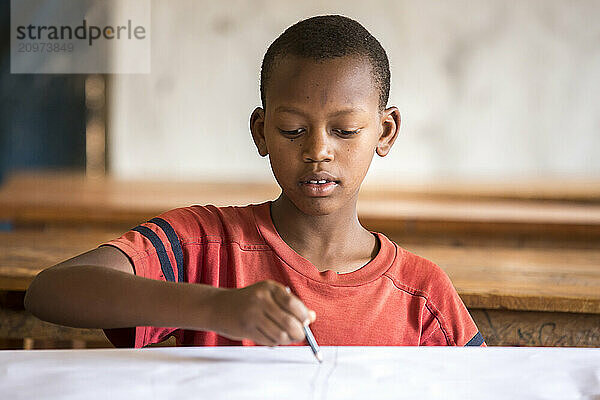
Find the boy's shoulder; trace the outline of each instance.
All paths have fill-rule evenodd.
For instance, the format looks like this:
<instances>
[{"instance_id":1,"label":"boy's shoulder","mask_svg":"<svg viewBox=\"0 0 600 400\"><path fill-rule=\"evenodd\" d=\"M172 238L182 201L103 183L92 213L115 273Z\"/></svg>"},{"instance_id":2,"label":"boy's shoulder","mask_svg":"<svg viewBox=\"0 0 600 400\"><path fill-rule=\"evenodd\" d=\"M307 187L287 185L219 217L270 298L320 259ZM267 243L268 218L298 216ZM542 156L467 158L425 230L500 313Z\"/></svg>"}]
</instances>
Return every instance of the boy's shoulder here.
<instances>
[{"instance_id":1,"label":"boy's shoulder","mask_svg":"<svg viewBox=\"0 0 600 400\"><path fill-rule=\"evenodd\" d=\"M252 238L258 240L255 217L253 208L263 206L267 203L261 203L259 204L250 204L243 206L236 205L228 206L219 206L211 204L203 205L194 205L172 209L157 216L154 220L163 220L169 224L180 237L184 237L190 240L203 239L217 239L222 240L228 238L234 240L240 237Z\"/></svg>"},{"instance_id":2,"label":"boy's shoulder","mask_svg":"<svg viewBox=\"0 0 600 400\"><path fill-rule=\"evenodd\" d=\"M486 346L482 337L468 310L459 295L446 272L434 262L398 246L402 261L395 264L390 270L388 275L397 288L414 296L421 298L424 306L422 316L423 338L422 345L453 345Z\"/></svg>"},{"instance_id":3,"label":"boy's shoulder","mask_svg":"<svg viewBox=\"0 0 600 400\"><path fill-rule=\"evenodd\" d=\"M456 291L447 273L438 265L434 262L426 258L412 252L394 242L398 250L397 258L398 262L393 264L386 274L393 282L396 287L413 295L423 297L429 301L434 301L448 295L449 292L455 293Z\"/></svg>"}]
</instances>

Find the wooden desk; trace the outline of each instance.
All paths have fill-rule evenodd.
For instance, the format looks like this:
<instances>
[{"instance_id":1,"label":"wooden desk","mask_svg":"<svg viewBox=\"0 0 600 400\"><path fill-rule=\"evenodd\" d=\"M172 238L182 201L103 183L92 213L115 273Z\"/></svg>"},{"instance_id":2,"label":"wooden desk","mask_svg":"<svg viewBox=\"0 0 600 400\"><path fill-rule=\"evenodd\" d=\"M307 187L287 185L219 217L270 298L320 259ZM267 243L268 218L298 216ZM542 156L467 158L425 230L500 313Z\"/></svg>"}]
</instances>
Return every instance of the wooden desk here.
<instances>
[{"instance_id":1,"label":"wooden desk","mask_svg":"<svg viewBox=\"0 0 600 400\"><path fill-rule=\"evenodd\" d=\"M7 372L0 375L0 387L7 399L61 399L65 398L118 400L145 397L163 398L266 399L391 399L545 399L549 400L594 399L599 395L600 349L532 348L478 348L359 346L322 347L324 362L319 365L307 346L257 347L191 347L135 350L96 350L8 351L0 352L0 369Z\"/></svg>"},{"instance_id":2,"label":"wooden desk","mask_svg":"<svg viewBox=\"0 0 600 400\"><path fill-rule=\"evenodd\" d=\"M600 250L590 249L546 249L462 247L405 243L397 241L403 247L440 265L448 274L490 345L537 345L600 346ZM49 266L93 248L103 242L119 236L123 232L94 230L83 231L64 230L0 232L0 291L24 291L38 272ZM11 326L27 326L29 330L34 329L28 319L13 313L4 317L12 320ZM0 336L8 334L13 338L27 334L26 329L4 332L0 330ZM52 337L63 337L66 332L53 329ZM40 328L35 332L39 333L44 331Z\"/></svg>"},{"instance_id":3,"label":"wooden desk","mask_svg":"<svg viewBox=\"0 0 600 400\"><path fill-rule=\"evenodd\" d=\"M101 330L69 328L41 321L23 309L24 292L38 272L57 263L96 247L99 243L119 236L120 232L80 230L50 230L41 231L35 230L10 232L0 232L0 343L0 348L57 348L112 347Z\"/></svg>"},{"instance_id":4,"label":"wooden desk","mask_svg":"<svg viewBox=\"0 0 600 400\"><path fill-rule=\"evenodd\" d=\"M411 251L435 262L447 272L462 299L489 345L514 346L559 346L600 347L600 250L584 249L536 248L460 247L414 244L400 244Z\"/></svg>"},{"instance_id":5,"label":"wooden desk","mask_svg":"<svg viewBox=\"0 0 600 400\"><path fill-rule=\"evenodd\" d=\"M551 249L459 247L403 243L398 241L401 246L440 265L449 275L466 305L471 308L501 309L523 311L543 311L589 313L600 313L600 250L588 249ZM0 232L0 291L25 291L32 279L43 269L95 247L102 243L119 236L124 232L95 230L87 231L65 230Z\"/></svg>"},{"instance_id":6,"label":"wooden desk","mask_svg":"<svg viewBox=\"0 0 600 400\"><path fill-rule=\"evenodd\" d=\"M35 276L43 269L94 248L106 241L119 237L125 231L67 229L55 230L19 230L12 232L0 232L0 291L25 291Z\"/></svg>"}]
</instances>

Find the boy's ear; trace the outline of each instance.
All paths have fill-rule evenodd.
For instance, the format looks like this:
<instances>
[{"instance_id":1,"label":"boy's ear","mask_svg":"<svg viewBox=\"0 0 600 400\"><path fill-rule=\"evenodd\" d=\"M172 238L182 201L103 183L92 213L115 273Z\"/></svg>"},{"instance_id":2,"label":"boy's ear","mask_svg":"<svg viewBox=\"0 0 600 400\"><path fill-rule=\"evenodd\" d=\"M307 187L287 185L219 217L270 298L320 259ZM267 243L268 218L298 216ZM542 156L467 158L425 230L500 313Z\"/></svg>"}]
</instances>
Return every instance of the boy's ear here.
<instances>
[{"instance_id":1,"label":"boy's ear","mask_svg":"<svg viewBox=\"0 0 600 400\"><path fill-rule=\"evenodd\" d=\"M376 152L379 156L383 157L388 154L399 133L401 122L401 118L400 113L397 107L390 107L383 111L381 119L382 128L382 132L377 145Z\"/></svg>"},{"instance_id":2,"label":"boy's ear","mask_svg":"<svg viewBox=\"0 0 600 400\"><path fill-rule=\"evenodd\" d=\"M257 107L252 113L250 119L250 130L255 144L260 155L264 157L268 154L265 137L264 136L264 111L261 107Z\"/></svg>"}]
</instances>

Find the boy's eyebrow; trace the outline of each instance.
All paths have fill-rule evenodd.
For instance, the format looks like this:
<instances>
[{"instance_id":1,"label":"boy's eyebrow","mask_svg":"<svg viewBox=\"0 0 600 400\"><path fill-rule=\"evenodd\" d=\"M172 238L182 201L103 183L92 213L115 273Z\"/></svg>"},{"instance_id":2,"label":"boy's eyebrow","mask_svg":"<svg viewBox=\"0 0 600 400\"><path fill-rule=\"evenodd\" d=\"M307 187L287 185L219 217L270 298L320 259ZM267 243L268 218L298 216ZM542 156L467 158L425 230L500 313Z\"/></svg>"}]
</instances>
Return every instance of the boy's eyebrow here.
<instances>
[{"instance_id":1,"label":"boy's eyebrow","mask_svg":"<svg viewBox=\"0 0 600 400\"><path fill-rule=\"evenodd\" d=\"M363 108L358 107L356 108L347 108L336 111L329 114L328 113L328 117L334 117L342 114L357 113L367 113ZM275 109L274 113L283 112L298 114L303 116L307 116L307 114L300 110L287 106L280 106Z\"/></svg>"}]
</instances>

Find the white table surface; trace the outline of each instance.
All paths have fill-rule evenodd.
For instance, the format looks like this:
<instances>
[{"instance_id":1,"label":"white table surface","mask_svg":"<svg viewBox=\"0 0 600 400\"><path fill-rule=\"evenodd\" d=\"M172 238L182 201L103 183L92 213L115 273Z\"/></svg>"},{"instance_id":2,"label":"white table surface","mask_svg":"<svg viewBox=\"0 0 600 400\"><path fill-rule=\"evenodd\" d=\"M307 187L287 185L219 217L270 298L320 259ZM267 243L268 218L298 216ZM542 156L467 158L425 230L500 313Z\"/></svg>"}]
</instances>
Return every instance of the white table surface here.
<instances>
[{"instance_id":1,"label":"white table surface","mask_svg":"<svg viewBox=\"0 0 600 400\"><path fill-rule=\"evenodd\" d=\"M319 364L308 347L284 346L276 348L258 347L198 347L127 349L0 351L0 399L7 399L162 399L462 399L600 399L600 349L573 348L465 347L381 347L323 346L324 363Z\"/></svg>"}]
</instances>

